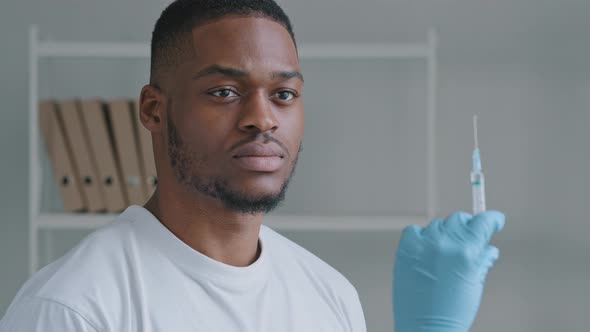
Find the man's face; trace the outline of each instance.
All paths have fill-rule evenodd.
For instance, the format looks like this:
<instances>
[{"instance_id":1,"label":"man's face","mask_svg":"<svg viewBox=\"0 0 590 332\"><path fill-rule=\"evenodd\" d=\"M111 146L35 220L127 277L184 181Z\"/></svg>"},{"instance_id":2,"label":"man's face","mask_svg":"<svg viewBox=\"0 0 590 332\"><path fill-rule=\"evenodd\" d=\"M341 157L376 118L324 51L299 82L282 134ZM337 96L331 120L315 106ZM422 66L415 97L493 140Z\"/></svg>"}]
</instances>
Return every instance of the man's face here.
<instances>
[{"instance_id":1,"label":"man's face","mask_svg":"<svg viewBox=\"0 0 590 332\"><path fill-rule=\"evenodd\" d=\"M300 149L303 130L302 81L296 50L289 33L280 24L264 18L244 17L226 17L192 29L194 59L178 66L170 81L171 88L168 93L167 144L169 161L177 180L189 190L220 199L227 209L243 213L269 212L283 200L288 183L294 170Z\"/></svg>"}]
</instances>

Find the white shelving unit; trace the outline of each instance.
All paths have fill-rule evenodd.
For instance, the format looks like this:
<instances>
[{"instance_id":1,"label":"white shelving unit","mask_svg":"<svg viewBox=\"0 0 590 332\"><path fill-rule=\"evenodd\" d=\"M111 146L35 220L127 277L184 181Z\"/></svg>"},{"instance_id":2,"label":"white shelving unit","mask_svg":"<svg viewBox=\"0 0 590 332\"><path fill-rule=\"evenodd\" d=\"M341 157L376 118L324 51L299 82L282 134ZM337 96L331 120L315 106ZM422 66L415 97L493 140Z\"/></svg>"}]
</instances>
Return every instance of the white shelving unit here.
<instances>
[{"instance_id":1,"label":"white shelving unit","mask_svg":"<svg viewBox=\"0 0 590 332\"><path fill-rule=\"evenodd\" d=\"M427 67L428 80L427 95L427 146L426 157L427 163L426 186L426 215L402 216L397 215L377 217L363 216L339 216L267 215L263 223L278 230L376 231L383 230L399 230L410 224L425 224L432 219L436 206L435 149L436 81L437 67L436 56L437 40L435 31L430 29L427 42L411 44L303 44L298 46L301 59L376 59L380 58L403 59L423 59ZM29 167L30 184L29 207L29 266L31 275L39 268L38 236L40 230L87 229L94 229L112 221L117 214L82 214L48 213L40 211L41 183L41 165L39 161L39 149L38 107L39 61L44 58L74 58L78 57L105 58L150 58L149 44L145 43L53 41L39 39L37 26L32 25L29 34L29 131L30 135L29 146L30 158Z\"/></svg>"}]
</instances>

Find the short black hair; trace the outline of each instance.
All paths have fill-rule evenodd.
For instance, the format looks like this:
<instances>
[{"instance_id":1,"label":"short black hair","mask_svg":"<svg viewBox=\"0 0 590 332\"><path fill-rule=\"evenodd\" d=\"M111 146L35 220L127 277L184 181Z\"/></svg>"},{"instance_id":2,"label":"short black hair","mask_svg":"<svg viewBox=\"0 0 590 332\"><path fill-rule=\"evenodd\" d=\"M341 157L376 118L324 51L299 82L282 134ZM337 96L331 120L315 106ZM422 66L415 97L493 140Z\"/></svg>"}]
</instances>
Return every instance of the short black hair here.
<instances>
[{"instance_id":1,"label":"short black hair","mask_svg":"<svg viewBox=\"0 0 590 332\"><path fill-rule=\"evenodd\" d=\"M177 65L181 57L184 53L193 28L228 15L262 17L272 20L282 25L290 34L296 49L297 47L292 26L288 17L274 0L176 0L164 9L156 23L152 34L151 47L150 81L153 85L157 70L164 67Z\"/></svg>"}]
</instances>

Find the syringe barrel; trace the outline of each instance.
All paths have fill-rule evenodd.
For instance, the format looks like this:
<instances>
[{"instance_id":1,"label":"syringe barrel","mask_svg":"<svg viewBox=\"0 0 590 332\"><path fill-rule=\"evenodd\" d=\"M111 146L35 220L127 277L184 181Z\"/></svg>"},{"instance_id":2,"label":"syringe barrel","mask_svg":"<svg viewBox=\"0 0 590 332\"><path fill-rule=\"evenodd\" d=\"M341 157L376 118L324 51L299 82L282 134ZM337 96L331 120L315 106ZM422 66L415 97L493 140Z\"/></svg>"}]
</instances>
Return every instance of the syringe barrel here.
<instances>
[{"instance_id":1,"label":"syringe barrel","mask_svg":"<svg viewBox=\"0 0 590 332\"><path fill-rule=\"evenodd\" d=\"M473 211L473 215L477 214L486 210L485 195L485 183L484 176L482 172L471 172L472 199Z\"/></svg>"}]
</instances>

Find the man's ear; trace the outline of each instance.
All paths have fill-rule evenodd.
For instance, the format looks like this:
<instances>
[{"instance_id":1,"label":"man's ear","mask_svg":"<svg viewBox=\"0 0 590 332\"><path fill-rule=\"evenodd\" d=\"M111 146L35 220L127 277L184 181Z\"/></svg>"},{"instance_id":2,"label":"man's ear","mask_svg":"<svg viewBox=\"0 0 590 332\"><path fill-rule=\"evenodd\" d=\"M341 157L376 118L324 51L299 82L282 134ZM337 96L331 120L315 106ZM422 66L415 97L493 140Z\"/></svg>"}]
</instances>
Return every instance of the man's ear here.
<instances>
[{"instance_id":1,"label":"man's ear","mask_svg":"<svg viewBox=\"0 0 590 332\"><path fill-rule=\"evenodd\" d=\"M163 120L165 116L166 97L159 88L151 84L143 85L140 95L139 102L139 114L140 120L144 127L152 133L157 133L163 131Z\"/></svg>"}]
</instances>

